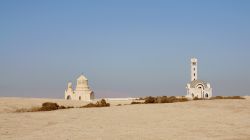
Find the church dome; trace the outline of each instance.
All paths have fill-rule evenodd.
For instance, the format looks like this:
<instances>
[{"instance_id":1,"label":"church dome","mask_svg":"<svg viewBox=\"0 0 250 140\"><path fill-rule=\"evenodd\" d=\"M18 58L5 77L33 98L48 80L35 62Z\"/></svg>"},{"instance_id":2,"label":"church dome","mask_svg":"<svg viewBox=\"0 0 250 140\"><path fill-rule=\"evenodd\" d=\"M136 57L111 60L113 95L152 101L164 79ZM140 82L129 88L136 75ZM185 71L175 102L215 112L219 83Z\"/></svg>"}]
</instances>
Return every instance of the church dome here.
<instances>
[{"instance_id":1,"label":"church dome","mask_svg":"<svg viewBox=\"0 0 250 140\"><path fill-rule=\"evenodd\" d=\"M206 88L208 87L208 83L204 81L200 80L193 80L193 81L189 83L191 88L195 88L199 85L203 85L205 89Z\"/></svg>"}]
</instances>

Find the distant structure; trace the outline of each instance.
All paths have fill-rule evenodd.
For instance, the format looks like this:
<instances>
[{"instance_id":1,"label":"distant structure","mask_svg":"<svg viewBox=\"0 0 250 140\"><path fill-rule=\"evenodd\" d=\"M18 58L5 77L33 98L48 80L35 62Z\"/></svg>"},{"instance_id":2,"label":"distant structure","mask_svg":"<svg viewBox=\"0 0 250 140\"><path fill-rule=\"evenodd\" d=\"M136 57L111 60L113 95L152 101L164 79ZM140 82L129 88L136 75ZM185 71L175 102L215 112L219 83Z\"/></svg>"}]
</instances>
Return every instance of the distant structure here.
<instances>
[{"instance_id":1,"label":"distant structure","mask_svg":"<svg viewBox=\"0 0 250 140\"><path fill-rule=\"evenodd\" d=\"M91 90L90 89L88 85L88 79L83 75L79 75L81 76L77 79L77 83L76 88L77 89L73 90L72 83L70 82L69 81L68 86L66 90L65 91L65 99L68 100L77 100L90 101L94 99L94 92Z\"/></svg>"},{"instance_id":2,"label":"distant structure","mask_svg":"<svg viewBox=\"0 0 250 140\"><path fill-rule=\"evenodd\" d=\"M188 83L186 87L187 91L187 93L186 97L190 98L194 98L196 97L204 99L210 99L208 98L212 97L212 89L210 84L204 81L200 80L198 80L198 71L197 67L198 61L196 58L192 58L191 61L191 82Z\"/></svg>"}]
</instances>

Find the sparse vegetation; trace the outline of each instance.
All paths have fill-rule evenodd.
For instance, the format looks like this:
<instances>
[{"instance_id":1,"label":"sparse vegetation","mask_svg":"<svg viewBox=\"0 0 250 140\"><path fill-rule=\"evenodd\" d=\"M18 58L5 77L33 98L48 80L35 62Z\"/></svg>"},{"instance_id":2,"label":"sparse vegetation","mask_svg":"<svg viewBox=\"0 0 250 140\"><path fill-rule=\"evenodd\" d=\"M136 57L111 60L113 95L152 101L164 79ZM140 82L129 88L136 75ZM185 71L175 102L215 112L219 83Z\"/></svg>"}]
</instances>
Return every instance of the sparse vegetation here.
<instances>
[{"instance_id":1,"label":"sparse vegetation","mask_svg":"<svg viewBox=\"0 0 250 140\"><path fill-rule=\"evenodd\" d=\"M144 102L145 104L160 103L169 103L180 102L184 102L188 101L188 99L184 97L178 98L174 96L166 97L168 96L164 96L152 97L150 96L145 98L145 102Z\"/></svg>"},{"instance_id":2,"label":"sparse vegetation","mask_svg":"<svg viewBox=\"0 0 250 140\"><path fill-rule=\"evenodd\" d=\"M238 96L217 96L209 98L212 100L215 99L246 99L244 97Z\"/></svg>"},{"instance_id":3,"label":"sparse vegetation","mask_svg":"<svg viewBox=\"0 0 250 140\"><path fill-rule=\"evenodd\" d=\"M63 106L59 106L58 109L66 109L75 108L72 106L66 106L68 107Z\"/></svg>"},{"instance_id":4,"label":"sparse vegetation","mask_svg":"<svg viewBox=\"0 0 250 140\"><path fill-rule=\"evenodd\" d=\"M69 107L61 106L60 106L56 103L48 102L46 102L42 104L42 107L33 107L28 109L24 108L18 109L14 112L32 112L45 111L49 111L61 109L65 109L74 108L73 106L67 106Z\"/></svg>"},{"instance_id":5,"label":"sparse vegetation","mask_svg":"<svg viewBox=\"0 0 250 140\"><path fill-rule=\"evenodd\" d=\"M33 107L28 109L24 108L18 109L14 112L32 112L47 111L51 111L61 109L67 109L74 108L73 106L69 106L65 107L66 106L60 106L56 103L48 102L46 102L42 104L42 107ZM80 107L81 108L99 107L108 107L111 105L108 103L103 99L101 100L96 102L96 104L90 103L84 106Z\"/></svg>"},{"instance_id":6,"label":"sparse vegetation","mask_svg":"<svg viewBox=\"0 0 250 140\"><path fill-rule=\"evenodd\" d=\"M204 100L202 98L194 97L193 100Z\"/></svg>"},{"instance_id":7,"label":"sparse vegetation","mask_svg":"<svg viewBox=\"0 0 250 140\"><path fill-rule=\"evenodd\" d=\"M80 107L81 108L85 108L98 107L109 107L110 105L111 104L107 103L105 99L103 99L101 100L96 102L96 104L92 103L90 103L84 106Z\"/></svg>"},{"instance_id":8,"label":"sparse vegetation","mask_svg":"<svg viewBox=\"0 0 250 140\"><path fill-rule=\"evenodd\" d=\"M147 104L151 103L155 103L155 98L150 96L145 98L145 102L143 103Z\"/></svg>"},{"instance_id":9,"label":"sparse vegetation","mask_svg":"<svg viewBox=\"0 0 250 140\"><path fill-rule=\"evenodd\" d=\"M174 96L166 97L168 96L160 96L156 97L148 96L150 97L140 98L140 100L144 100L144 102L136 101L132 101L131 104L148 104L165 103L184 102L188 101L188 99L184 97L178 97L178 98ZM65 107L66 106L60 106L56 103L50 102L46 102L42 104L42 107L33 107L28 109L24 108L18 109L14 112L32 112L45 111L49 111L61 109L65 109L74 108L73 106L69 106ZM94 104L95 103L90 103L84 106L79 107L81 108L85 108L100 107L109 107L110 105L111 104L107 103L105 99L101 99L103 100L98 101ZM245 99L244 97L238 96L214 96L216 97L211 97L210 100L219 99ZM196 97L192 99L195 100L203 100L200 98ZM115 106L121 106L121 104L119 104ZM125 103L124 105L126 105Z\"/></svg>"},{"instance_id":10,"label":"sparse vegetation","mask_svg":"<svg viewBox=\"0 0 250 140\"><path fill-rule=\"evenodd\" d=\"M142 104L144 102L138 102L132 101L131 104Z\"/></svg>"},{"instance_id":11,"label":"sparse vegetation","mask_svg":"<svg viewBox=\"0 0 250 140\"><path fill-rule=\"evenodd\" d=\"M22 113L20 112L35 112L40 111L40 108L42 107L33 107L28 109L24 108L18 109L14 112Z\"/></svg>"},{"instance_id":12,"label":"sparse vegetation","mask_svg":"<svg viewBox=\"0 0 250 140\"><path fill-rule=\"evenodd\" d=\"M56 103L49 102L45 102L44 104L43 102L41 109L40 107L40 111L50 111L59 109L59 105Z\"/></svg>"}]
</instances>

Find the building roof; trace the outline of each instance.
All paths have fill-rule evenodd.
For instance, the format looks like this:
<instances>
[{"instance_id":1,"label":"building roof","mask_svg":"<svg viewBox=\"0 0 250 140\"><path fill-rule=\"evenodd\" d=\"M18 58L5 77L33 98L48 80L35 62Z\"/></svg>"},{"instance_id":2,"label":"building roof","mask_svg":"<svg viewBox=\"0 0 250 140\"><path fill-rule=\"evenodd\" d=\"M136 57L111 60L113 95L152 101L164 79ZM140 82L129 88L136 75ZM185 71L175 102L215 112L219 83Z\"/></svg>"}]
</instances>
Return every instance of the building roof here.
<instances>
[{"instance_id":1,"label":"building roof","mask_svg":"<svg viewBox=\"0 0 250 140\"><path fill-rule=\"evenodd\" d=\"M195 88L197 85L202 84L204 87L205 88L209 87L207 85L209 84L207 82L200 80L194 80L189 83L191 88Z\"/></svg>"},{"instance_id":2,"label":"building roof","mask_svg":"<svg viewBox=\"0 0 250 140\"><path fill-rule=\"evenodd\" d=\"M87 81L88 80L83 74L79 76L77 80L82 80Z\"/></svg>"}]
</instances>

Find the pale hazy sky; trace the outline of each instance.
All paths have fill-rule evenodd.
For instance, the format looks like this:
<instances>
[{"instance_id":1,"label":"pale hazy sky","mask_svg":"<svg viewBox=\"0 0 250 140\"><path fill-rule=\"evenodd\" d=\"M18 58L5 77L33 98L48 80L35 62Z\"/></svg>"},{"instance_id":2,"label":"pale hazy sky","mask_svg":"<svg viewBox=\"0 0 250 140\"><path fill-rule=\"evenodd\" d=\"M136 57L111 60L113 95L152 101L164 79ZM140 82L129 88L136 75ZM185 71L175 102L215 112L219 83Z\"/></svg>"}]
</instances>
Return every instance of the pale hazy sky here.
<instances>
[{"instance_id":1,"label":"pale hazy sky","mask_svg":"<svg viewBox=\"0 0 250 140\"><path fill-rule=\"evenodd\" d=\"M212 86L214 95L250 95L250 0L209 0L205 1L197 0L184 1L178 0L126 0L122 1L96 0L43 0L39 1L27 0L0 0L0 96L40 97L51 98L63 98L65 89L68 81L75 82L76 78L82 73L89 79L90 86L95 92L97 97L132 97L152 95L186 95L185 85L190 79L190 58L195 57L199 58L198 69L198 78L210 82Z\"/></svg>"}]
</instances>

